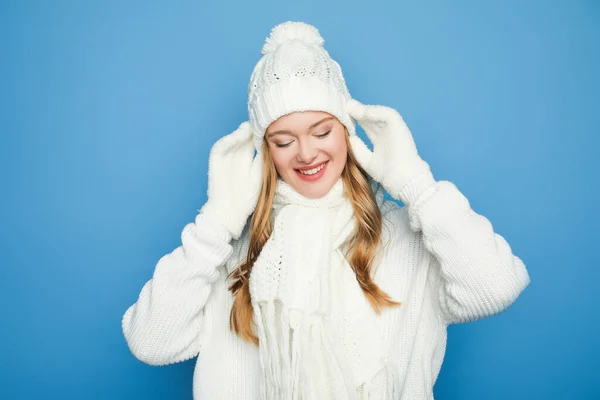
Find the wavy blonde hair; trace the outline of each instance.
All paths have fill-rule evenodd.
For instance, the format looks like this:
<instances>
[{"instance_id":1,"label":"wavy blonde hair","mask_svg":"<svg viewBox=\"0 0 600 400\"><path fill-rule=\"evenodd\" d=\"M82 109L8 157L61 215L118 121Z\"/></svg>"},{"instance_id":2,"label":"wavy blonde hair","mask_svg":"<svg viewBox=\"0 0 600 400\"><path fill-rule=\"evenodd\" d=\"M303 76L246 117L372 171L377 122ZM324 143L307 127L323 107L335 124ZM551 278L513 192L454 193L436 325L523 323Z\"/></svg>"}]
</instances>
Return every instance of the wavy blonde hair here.
<instances>
[{"instance_id":1,"label":"wavy blonde hair","mask_svg":"<svg viewBox=\"0 0 600 400\"><path fill-rule=\"evenodd\" d=\"M382 308L402 305L394 300L374 283L371 274L378 248L381 243L382 231L382 216L369 182L367 173L360 167L352 151L348 136L346 132L347 161L341 176L357 222L354 231L344 243L343 248L345 256L356 275L357 280L364 294L377 314L380 314ZM230 316L230 329L244 340L258 345L258 338L254 330L253 311L249 288L249 279L254 263L271 234L273 229L272 206L278 177L266 139L262 151L264 164L262 188L250 224L250 240L246 259L229 276L232 282L229 288L234 298Z\"/></svg>"}]
</instances>

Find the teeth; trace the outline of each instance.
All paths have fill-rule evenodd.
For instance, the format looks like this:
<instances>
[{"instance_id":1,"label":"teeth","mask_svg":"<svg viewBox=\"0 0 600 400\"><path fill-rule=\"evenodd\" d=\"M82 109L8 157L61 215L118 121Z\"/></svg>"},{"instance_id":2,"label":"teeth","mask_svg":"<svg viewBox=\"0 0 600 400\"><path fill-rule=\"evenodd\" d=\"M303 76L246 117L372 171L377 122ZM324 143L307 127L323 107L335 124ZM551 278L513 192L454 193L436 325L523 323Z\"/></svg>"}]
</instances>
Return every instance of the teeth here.
<instances>
[{"instance_id":1,"label":"teeth","mask_svg":"<svg viewBox=\"0 0 600 400\"><path fill-rule=\"evenodd\" d=\"M305 175L311 175L315 174L321 170L322 170L325 164L325 162L318 167L310 170L302 171L304 170L299 170L299 172Z\"/></svg>"}]
</instances>

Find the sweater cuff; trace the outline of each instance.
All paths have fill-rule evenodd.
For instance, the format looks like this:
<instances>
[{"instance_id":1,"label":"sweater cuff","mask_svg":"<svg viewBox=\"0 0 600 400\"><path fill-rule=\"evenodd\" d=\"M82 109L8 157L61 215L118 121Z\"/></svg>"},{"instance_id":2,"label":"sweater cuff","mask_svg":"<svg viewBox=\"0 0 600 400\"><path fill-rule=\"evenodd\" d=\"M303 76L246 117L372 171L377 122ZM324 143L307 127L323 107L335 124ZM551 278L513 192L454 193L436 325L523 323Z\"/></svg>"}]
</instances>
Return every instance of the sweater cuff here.
<instances>
[{"instance_id":1,"label":"sweater cuff","mask_svg":"<svg viewBox=\"0 0 600 400\"><path fill-rule=\"evenodd\" d=\"M431 169L426 171L408 183L404 187L399 194L400 199L405 205L410 206L414 205L418 200L420 201L419 197L426 192L430 192L427 189L434 185L436 182L432 174Z\"/></svg>"},{"instance_id":2,"label":"sweater cuff","mask_svg":"<svg viewBox=\"0 0 600 400\"><path fill-rule=\"evenodd\" d=\"M215 261L220 263L227 259L231 253L231 234L218 222L213 219L208 214L200 213L196 216L195 224L196 226L196 235L204 239L205 242L211 246L211 258Z\"/></svg>"},{"instance_id":3,"label":"sweater cuff","mask_svg":"<svg viewBox=\"0 0 600 400\"><path fill-rule=\"evenodd\" d=\"M215 237L220 239L225 242L229 243L231 241L232 237L228 230L218 221L207 213L200 212L197 216L195 220L197 225L206 227L209 232Z\"/></svg>"}]
</instances>

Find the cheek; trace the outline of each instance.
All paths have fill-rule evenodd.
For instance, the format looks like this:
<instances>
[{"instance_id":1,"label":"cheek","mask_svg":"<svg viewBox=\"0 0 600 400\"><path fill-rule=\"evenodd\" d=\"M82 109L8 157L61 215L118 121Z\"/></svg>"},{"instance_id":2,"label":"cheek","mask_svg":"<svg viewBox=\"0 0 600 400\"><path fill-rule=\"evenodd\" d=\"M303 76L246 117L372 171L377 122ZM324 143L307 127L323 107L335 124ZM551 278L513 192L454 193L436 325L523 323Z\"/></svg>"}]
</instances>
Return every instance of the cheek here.
<instances>
[{"instance_id":1,"label":"cheek","mask_svg":"<svg viewBox=\"0 0 600 400\"><path fill-rule=\"evenodd\" d=\"M335 133L337 134L331 138L332 140L328 143L329 153L334 157L343 160L347 157L347 146L345 138L346 134L344 130L341 130Z\"/></svg>"},{"instance_id":2,"label":"cheek","mask_svg":"<svg viewBox=\"0 0 600 400\"><path fill-rule=\"evenodd\" d=\"M290 157L287 155L282 151L278 149L271 149L271 157L275 167L278 173L281 174L282 170L285 170L290 161L289 160Z\"/></svg>"}]
</instances>

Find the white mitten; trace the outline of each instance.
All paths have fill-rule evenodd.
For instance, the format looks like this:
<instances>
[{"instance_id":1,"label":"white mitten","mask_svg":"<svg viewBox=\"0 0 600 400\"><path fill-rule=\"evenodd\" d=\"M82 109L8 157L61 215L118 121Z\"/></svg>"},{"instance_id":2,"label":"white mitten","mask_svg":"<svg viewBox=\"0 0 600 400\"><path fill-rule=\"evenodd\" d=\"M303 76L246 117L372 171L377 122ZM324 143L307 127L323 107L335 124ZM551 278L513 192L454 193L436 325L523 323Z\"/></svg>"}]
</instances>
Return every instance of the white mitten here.
<instances>
[{"instance_id":1,"label":"white mitten","mask_svg":"<svg viewBox=\"0 0 600 400\"><path fill-rule=\"evenodd\" d=\"M350 140L353 151L359 163L366 172L383 185L391 196L407 204L412 203L424 188L434 182L429 165L418 154L412 134L398 112L392 108L378 105L365 105L353 99L348 99L346 106L347 112L361 125L373 145L372 152L358 136L352 136Z\"/></svg>"},{"instance_id":2,"label":"white mitten","mask_svg":"<svg viewBox=\"0 0 600 400\"><path fill-rule=\"evenodd\" d=\"M255 209L262 183L262 156L254 156L255 150L252 139L252 131L248 121L241 124L236 131L218 140L211 149L209 159L207 201L200 211L216 222L220 222L233 238L238 239L249 217Z\"/></svg>"}]
</instances>

